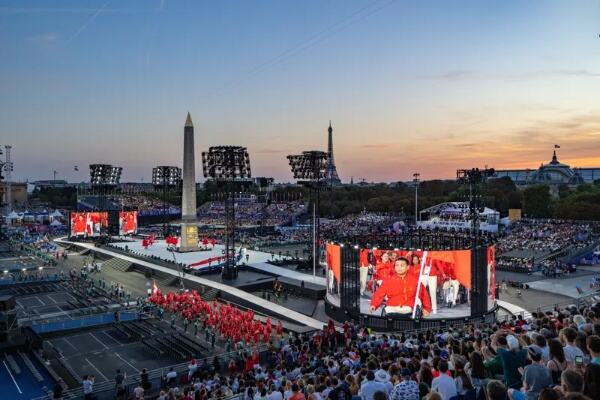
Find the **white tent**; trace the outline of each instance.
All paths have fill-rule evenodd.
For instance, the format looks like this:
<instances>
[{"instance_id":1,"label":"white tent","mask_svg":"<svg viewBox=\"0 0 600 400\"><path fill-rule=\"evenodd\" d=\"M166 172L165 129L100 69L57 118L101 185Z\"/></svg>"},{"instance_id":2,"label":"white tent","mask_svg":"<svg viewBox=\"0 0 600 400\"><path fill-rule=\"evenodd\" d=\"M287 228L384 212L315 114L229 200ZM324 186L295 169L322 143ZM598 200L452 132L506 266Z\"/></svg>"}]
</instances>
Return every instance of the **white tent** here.
<instances>
[{"instance_id":1,"label":"white tent","mask_svg":"<svg viewBox=\"0 0 600 400\"><path fill-rule=\"evenodd\" d=\"M50 226L54 226L55 227L59 226L63 226L63 225L58 219L54 219L50 224Z\"/></svg>"},{"instance_id":2,"label":"white tent","mask_svg":"<svg viewBox=\"0 0 600 400\"><path fill-rule=\"evenodd\" d=\"M6 218L10 220L21 219L22 217L14 211L12 211Z\"/></svg>"},{"instance_id":3,"label":"white tent","mask_svg":"<svg viewBox=\"0 0 600 400\"><path fill-rule=\"evenodd\" d=\"M49 217L52 218L62 218L64 217L62 213L61 213L57 210L56 210L50 214Z\"/></svg>"}]
</instances>

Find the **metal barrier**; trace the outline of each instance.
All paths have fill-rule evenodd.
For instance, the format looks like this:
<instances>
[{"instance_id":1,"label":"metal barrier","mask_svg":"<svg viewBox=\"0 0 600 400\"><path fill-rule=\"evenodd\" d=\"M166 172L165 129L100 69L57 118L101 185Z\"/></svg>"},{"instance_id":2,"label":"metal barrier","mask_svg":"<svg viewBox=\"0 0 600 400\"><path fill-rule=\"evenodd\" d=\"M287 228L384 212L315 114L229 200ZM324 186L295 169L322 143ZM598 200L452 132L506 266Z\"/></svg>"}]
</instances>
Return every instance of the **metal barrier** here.
<instances>
[{"instance_id":1,"label":"metal barrier","mask_svg":"<svg viewBox=\"0 0 600 400\"><path fill-rule=\"evenodd\" d=\"M115 322L115 318L114 313L106 313L104 314L92 315L77 319L72 319L55 322L44 323L40 324L32 324L31 327L35 332L39 334L58 331L69 330L88 327L98 325L109 324ZM136 312L125 312L120 314L120 321L124 322L138 319L140 315Z\"/></svg>"},{"instance_id":2,"label":"metal barrier","mask_svg":"<svg viewBox=\"0 0 600 400\"><path fill-rule=\"evenodd\" d=\"M153 390L160 390L162 379L172 367L179 377L188 372L188 362L181 363L148 371L148 379L152 384ZM110 380L94 385L94 395L100 400L115 399L116 385L115 380ZM63 400L74 400L83 398L83 388L77 388L63 392ZM132 393L134 388L141 383L141 379L139 375L127 377L125 386L128 393ZM237 355L236 351L215 355L197 359L197 361L208 361L217 357L221 359L228 359ZM222 400L235 400L243 398L243 394L238 394L228 397L223 397ZM38 397L31 400L52 400L52 394ZM261 352L266 350L266 344L261 346L250 348Z\"/></svg>"}]
</instances>

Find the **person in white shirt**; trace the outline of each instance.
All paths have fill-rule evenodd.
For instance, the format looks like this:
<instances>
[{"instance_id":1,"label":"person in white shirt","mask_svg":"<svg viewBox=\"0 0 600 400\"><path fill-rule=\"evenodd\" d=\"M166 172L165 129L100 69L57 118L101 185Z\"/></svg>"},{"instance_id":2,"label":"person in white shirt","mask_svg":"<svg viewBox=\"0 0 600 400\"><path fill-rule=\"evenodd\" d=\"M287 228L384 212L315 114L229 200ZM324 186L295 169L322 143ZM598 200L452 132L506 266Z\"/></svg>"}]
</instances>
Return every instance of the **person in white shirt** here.
<instances>
[{"instance_id":1,"label":"person in white shirt","mask_svg":"<svg viewBox=\"0 0 600 400\"><path fill-rule=\"evenodd\" d=\"M171 386L176 384L177 373L172 369L174 368L170 368L170 371L166 374L167 384Z\"/></svg>"},{"instance_id":2,"label":"person in white shirt","mask_svg":"<svg viewBox=\"0 0 600 400\"><path fill-rule=\"evenodd\" d=\"M134 397L136 400L145 398L144 397L144 390L140 383L134 390Z\"/></svg>"},{"instance_id":3,"label":"person in white shirt","mask_svg":"<svg viewBox=\"0 0 600 400\"><path fill-rule=\"evenodd\" d=\"M560 335L564 340L566 344L563 349L566 361L571 365L575 365L576 357L580 357L583 359L584 355L583 351L578 347L574 343L577 337L577 332L572 328L565 328L561 330Z\"/></svg>"},{"instance_id":4,"label":"person in white shirt","mask_svg":"<svg viewBox=\"0 0 600 400\"><path fill-rule=\"evenodd\" d=\"M271 384L269 388L269 392L267 398L267 400L283 400L283 396L281 392L278 389L277 391L274 384Z\"/></svg>"},{"instance_id":5,"label":"person in white shirt","mask_svg":"<svg viewBox=\"0 0 600 400\"><path fill-rule=\"evenodd\" d=\"M198 367L195 359L192 359L188 365L188 380L191 380L192 376L196 373Z\"/></svg>"},{"instance_id":6,"label":"person in white shirt","mask_svg":"<svg viewBox=\"0 0 600 400\"><path fill-rule=\"evenodd\" d=\"M438 367L440 374L437 378L434 378L432 382L432 386L431 390L439 393L443 400L448 400L458 395L457 391L456 386L454 379L447 375L448 367L448 362L445 360L441 360Z\"/></svg>"},{"instance_id":7,"label":"person in white shirt","mask_svg":"<svg viewBox=\"0 0 600 400\"><path fill-rule=\"evenodd\" d=\"M384 384L386 388L385 392L388 397L394 387L393 383L391 381L389 373L382 369L380 369L375 372L375 380Z\"/></svg>"},{"instance_id":8,"label":"person in white shirt","mask_svg":"<svg viewBox=\"0 0 600 400\"><path fill-rule=\"evenodd\" d=\"M367 381L361 384L360 393L361 400L373 400L373 396L377 391L381 391L387 394L387 389L386 385L380 382L375 381L375 375L373 371L367 371Z\"/></svg>"}]
</instances>

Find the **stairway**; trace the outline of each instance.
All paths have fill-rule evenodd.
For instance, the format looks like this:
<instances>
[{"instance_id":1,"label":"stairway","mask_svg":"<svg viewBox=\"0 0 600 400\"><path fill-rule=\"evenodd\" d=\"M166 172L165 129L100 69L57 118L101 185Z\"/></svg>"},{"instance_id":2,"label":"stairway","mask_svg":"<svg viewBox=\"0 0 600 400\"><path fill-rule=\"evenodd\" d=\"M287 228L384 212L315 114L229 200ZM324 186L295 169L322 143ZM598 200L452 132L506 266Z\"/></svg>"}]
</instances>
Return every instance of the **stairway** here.
<instances>
[{"instance_id":1,"label":"stairway","mask_svg":"<svg viewBox=\"0 0 600 400\"><path fill-rule=\"evenodd\" d=\"M102 266L104 268L110 267L111 268L121 272L127 272L131 269L132 265L132 263L123 259L115 257L108 260L103 263Z\"/></svg>"},{"instance_id":2,"label":"stairway","mask_svg":"<svg viewBox=\"0 0 600 400\"><path fill-rule=\"evenodd\" d=\"M201 295L201 298L206 301L212 301L218 296L219 292L219 290L215 288L212 288L208 290Z\"/></svg>"}]
</instances>

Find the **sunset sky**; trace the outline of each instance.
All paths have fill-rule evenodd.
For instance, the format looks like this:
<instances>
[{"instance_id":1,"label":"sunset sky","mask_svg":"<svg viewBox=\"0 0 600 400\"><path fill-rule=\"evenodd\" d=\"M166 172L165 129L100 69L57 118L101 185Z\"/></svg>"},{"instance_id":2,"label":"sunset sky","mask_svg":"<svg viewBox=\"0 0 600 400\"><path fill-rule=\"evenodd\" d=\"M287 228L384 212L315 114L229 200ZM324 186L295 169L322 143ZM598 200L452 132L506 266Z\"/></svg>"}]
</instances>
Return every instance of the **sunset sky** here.
<instances>
[{"instance_id":1,"label":"sunset sky","mask_svg":"<svg viewBox=\"0 0 600 400\"><path fill-rule=\"evenodd\" d=\"M248 146L254 176L273 176L279 181L291 181L285 155L305 150L326 149L329 119L334 127L335 158L342 180L392 181L409 179L418 171L423 179L454 177L456 169L486 165L496 168L534 168L550 160L554 144L560 144L559 160L575 167L600 166L600 2L596 0L533 1L269 0L155 0L0 1L0 145L13 144L14 180L51 179L55 169L60 180L88 181L87 164L101 162L124 166L123 181L149 181L153 165L182 165L183 127L188 110L195 124L197 177L201 177L200 152L212 145L231 144Z\"/></svg>"}]
</instances>

